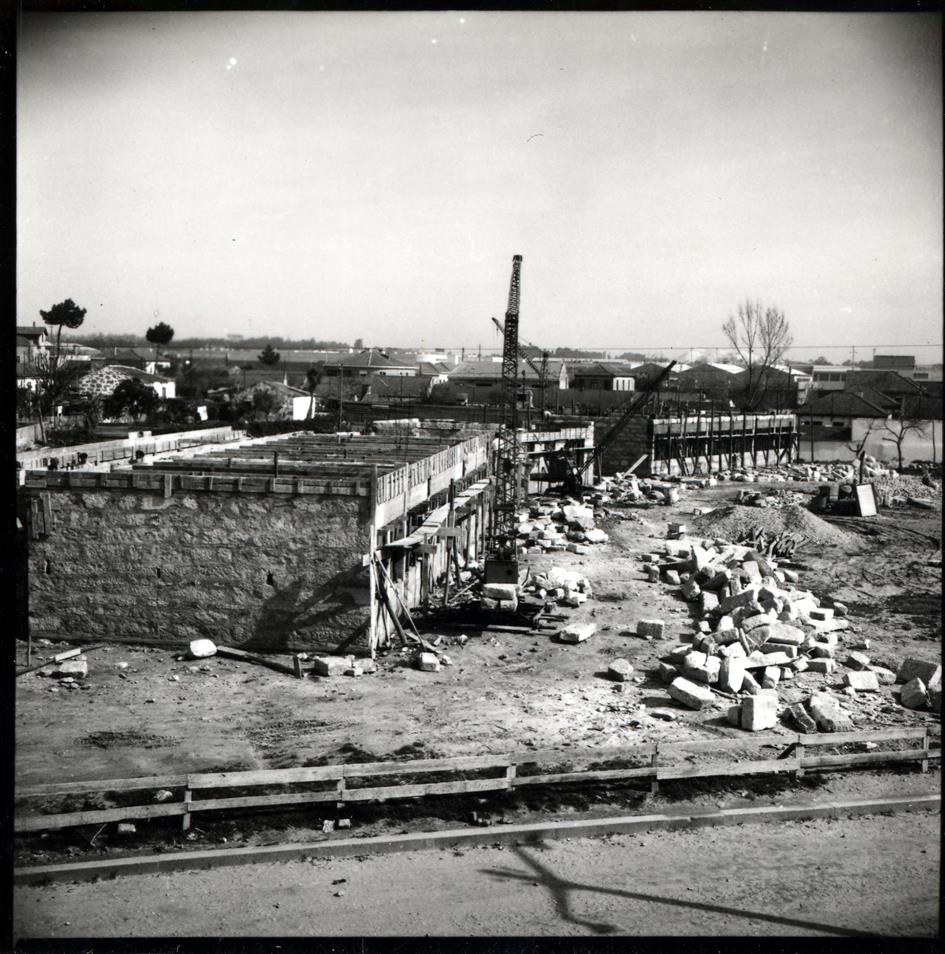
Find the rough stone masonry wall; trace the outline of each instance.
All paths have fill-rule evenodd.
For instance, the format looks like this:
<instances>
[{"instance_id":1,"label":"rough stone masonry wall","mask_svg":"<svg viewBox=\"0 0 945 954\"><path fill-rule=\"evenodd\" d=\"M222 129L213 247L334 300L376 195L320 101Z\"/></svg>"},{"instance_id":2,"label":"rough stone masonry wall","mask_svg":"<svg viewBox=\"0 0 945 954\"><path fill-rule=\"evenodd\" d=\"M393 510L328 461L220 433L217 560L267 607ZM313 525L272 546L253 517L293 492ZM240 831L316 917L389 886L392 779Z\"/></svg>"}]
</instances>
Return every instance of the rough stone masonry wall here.
<instances>
[{"instance_id":1,"label":"rough stone masonry wall","mask_svg":"<svg viewBox=\"0 0 945 954\"><path fill-rule=\"evenodd\" d=\"M369 497L196 492L175 492L169 499L138 491L47 491L52 515L47 537L29 542L29 618L34 634L87 639L182 645L197 637L208 637L222 644L280 652L334 649L347 639L349 651L368 650L368 571L360 566L360 555L369 551Z\"/></svg>"}]
</instances>

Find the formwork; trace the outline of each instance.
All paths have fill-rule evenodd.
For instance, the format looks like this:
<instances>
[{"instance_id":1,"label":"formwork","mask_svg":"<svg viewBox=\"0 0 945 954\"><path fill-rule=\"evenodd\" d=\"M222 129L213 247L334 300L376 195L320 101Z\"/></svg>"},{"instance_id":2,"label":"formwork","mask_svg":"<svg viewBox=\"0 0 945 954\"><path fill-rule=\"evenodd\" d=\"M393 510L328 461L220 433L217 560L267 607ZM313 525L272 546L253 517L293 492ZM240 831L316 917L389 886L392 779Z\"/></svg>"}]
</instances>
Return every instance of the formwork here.
<instances>
[{"instance_id":1,"label":"formwork","mask_svg":"<svg viewBox=\"0 0 945 954\"><path fill-rule=\"evenodd\" d=\"M635 473L642 476L705 474L730 468L772 465L781 462L791 462L797 454L798 432L796 415L787 413L747 414L732 413L726 414L703 414L631 419L603 456L601 474L610 475L636 465Z\"/></svg>"},{"instance_id":2,"label":"formwork","mask_svg":"<svg viewBox=\"0 0 945 954\"><path fill-rule=\"evenodd\" d=\"M203 636L228 645L285 652L307 650L372 652L390 640L393 628L378 594L386 573L395 592L388 596L416 606L457 546L467 559L481 554L489 506L489 437L480 435L447 443L439 438L291 434L259 442L111 471L29 471L19 497L19 515L28 532L29 623L34 634L79 640L97 639L175 645ZM449 537L430 518L439 513L454 528Z\"/></svg>"}]
</instances>

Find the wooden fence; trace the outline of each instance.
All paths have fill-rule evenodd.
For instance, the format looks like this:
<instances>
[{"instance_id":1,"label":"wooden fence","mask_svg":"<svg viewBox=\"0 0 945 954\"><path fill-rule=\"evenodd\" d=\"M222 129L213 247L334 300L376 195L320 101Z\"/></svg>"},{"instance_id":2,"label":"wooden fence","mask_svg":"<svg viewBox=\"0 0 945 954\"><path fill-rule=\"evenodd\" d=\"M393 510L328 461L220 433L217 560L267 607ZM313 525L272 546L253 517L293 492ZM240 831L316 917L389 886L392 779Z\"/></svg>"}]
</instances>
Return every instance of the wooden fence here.
<instances>
[{"instance_id":1,"label":"wooden fence","mask_svg":"<svg viewBox=\"0 0 945 954\"><path fill-rule=\"evenodd\" d=\"M285 806L325 802L339 803L513 790L525 786L648 779L654 793L660 781L789 772L801 775L808 770L834 770L857 766L919 761L926 772L929 760L941 758L940 745L933 751L928 727L811 735L755 734L749 739L706 739L565 752L550 750L441 759L342 764L275 770L199 773L79 782L50 783L17 789L17 802L63 795L88 797L94 794L165 790L177 791L176 800L144 804L51 814L16 812L14 831L27 832L180 815L184 830L190 827L192 815L198 812ZM679 758L691 759L694 753L743 749L752 746L779 748L775 758L679 765ZM808 749L880 742L908 742L910 747L894 750L808 755ZM245 794L243 790L315 784L317 789ZM437 775L463 775L459 778L424 780Z\"/></svg>"}]
</instances>

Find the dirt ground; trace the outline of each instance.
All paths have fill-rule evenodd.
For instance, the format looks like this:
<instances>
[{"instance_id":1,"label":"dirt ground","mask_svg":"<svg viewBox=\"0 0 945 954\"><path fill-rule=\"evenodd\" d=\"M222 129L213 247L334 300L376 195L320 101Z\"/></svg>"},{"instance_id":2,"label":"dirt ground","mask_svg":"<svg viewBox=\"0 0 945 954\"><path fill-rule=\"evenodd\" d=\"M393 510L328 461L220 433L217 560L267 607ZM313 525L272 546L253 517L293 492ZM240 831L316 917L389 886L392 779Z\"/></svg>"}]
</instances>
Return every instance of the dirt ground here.
<instances>
[{"instance_id":1,"label":"dirt ground","mask_svg":"<svg viewBox=\"0 0 945 954\"><path fill-rule=\"evenodd\" d=\"M18 887L14 895L14 931L17 937L206 937L387 936L662 935L741 936L888 936L933 937L938 934L940 851L938 813L924 813L655 832L550 842L252 865L129 877L95 883Z\"/></svg>"},{"instance_id":2,"label":"dirt ground","mask_svg":"<svg viewBox=\"0 0 945 954\"><path fill-rule=\"evenodd\" d=\"M611 540L582 555L559 551L530 560L530 569L572 566L591 579L595 595L569 615L571 620L596 622L597 634L580 645L564 645L546 633L498 633L437 629L454 664L432 674L414 669L398 651L379 657L376 675L296 680L254 665L220 658L194 661L175 660L178 650L112 645L88 653L89 674L81 688L65 689L50 677L31 673L16 680L16 781L21 786L58 780L86 780L200 771L282 768L325 762L498 753L529 748L607 747L648 741L751 736L726 724L727 701L697 713L675 704L652 672L660 655L693 633L689 610L672 585L648 582L636 557L665 541L668 521L693 525L695 511L728 504L743 485L724 483L712 488L685 490L678 505L623 510L629 519L609 518L601 523ZM795 556L801 583L826 601L841 600L848 605L853 629L841 634L841 646L867 637L873 660L892 664L908 654L937 660L941 654L941 497L932 511L900 507L871 518L833 518L845 542L802 549ZM862 695L850 702L850 717L857 728L938 724L938 715L903 709L896 700L896 686ZM842 677L802 673L780 691L782 702L796 701L827 682L840 687ZM665 638L650 642L633 635L640 618L664 618ZM630 681L621 688L606 678L607 664L621 656L635 667ZM64 649L58 644L37 646L40 658ZM788 484L790 490L814 490L814 485ZM17 664L25 664L25 647L19 645ZM461 631L469 637L464 646L455 641Z\"/></svg>"}]
</instances>

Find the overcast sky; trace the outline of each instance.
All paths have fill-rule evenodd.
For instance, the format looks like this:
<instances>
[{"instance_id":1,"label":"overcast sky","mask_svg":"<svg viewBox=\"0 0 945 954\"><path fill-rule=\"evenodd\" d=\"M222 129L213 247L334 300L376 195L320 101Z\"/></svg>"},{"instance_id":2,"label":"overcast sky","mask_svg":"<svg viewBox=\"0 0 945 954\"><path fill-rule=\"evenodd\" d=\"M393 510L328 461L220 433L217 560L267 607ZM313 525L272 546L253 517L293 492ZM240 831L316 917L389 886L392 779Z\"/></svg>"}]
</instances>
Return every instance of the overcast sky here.
<instances>
[{"instance_id":1,"label":"overcast sky","mask_svg":"<svg viewBox=\"0 0 945 954\"><path fill-rule=\"evenodd\" d=\"M942 107L940 18L914 15L715 13L466 13L217 13L24 15L18 53L19 323L39 322L38 310L70 296L89 311L83 331L141 333L158 319L172 324L179 337L229 333L316 337L411 347L497 345L490 317L504 314L512 254L523 254L520 335L541 346L668 348L724 346L721 323L746 294L782 306L800 346L844 345L823 354L843 361L850 348L942 341Z\"/></svg>"}]
</instances>

